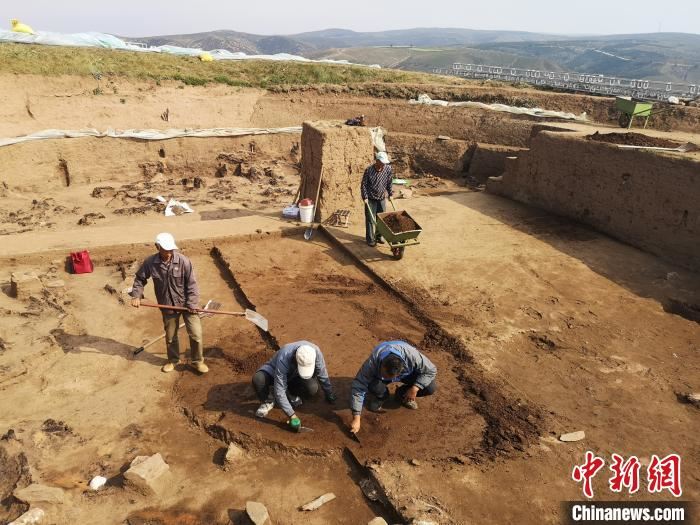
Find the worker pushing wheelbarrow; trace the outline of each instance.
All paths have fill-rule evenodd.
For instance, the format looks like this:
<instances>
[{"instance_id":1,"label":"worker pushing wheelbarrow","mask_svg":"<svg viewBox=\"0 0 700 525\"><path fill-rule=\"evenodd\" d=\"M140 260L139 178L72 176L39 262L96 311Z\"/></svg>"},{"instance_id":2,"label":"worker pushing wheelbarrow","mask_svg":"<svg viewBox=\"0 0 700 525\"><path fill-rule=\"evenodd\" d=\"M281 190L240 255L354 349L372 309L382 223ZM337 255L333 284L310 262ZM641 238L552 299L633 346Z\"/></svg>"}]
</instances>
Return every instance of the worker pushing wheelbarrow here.
<instances>
[{"instance_id":1,"label":"worker pushing wheelbarrow","mask_svg":"<svg viewBox=\"0 0 700 525\"><path fill-rule=\"evenodd\" d=\"M403 256L405 247L418 245L421 242L417 239L422 229L408 213L404 210L397 211L392 200L390 199L394 211L379 213L374 216L368 206L368 210L374 222L377 236L385 239L392 252L392 254L396 260L400 260Z\"/></svg>"},{"instance_id":2,"label":"worker pushing wheelbarrow","mask_svg":"<svg viewBox=\"0 0 700 525\"><path fill-rule=\"evenodd\" d=\"M392 171L388 155L384 152L378 152L375 157L375 162L365 170L361 185L361 192L366 210L366 241L369 246L373 246L387 242L395 259L402 259L405 247L419 244L417 238L422 230L406 211L396 211L392 198ZM394 212L385 212L385 202L388 197Z\"/></svg>"}]
</instances>

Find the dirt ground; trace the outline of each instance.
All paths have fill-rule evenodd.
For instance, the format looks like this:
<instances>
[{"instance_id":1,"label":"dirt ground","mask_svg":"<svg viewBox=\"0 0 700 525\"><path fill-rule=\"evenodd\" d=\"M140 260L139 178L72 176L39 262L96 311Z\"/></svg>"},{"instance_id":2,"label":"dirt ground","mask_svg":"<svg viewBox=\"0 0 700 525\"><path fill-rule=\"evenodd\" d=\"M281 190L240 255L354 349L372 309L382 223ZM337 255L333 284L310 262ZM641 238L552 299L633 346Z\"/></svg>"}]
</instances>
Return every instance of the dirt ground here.
<instances>
[{"instance_id":1,"label":"dirt ground","mask_svg":"<svg viewBox=\"0 0 700 525\"><path fill-rule=\"evenodd\" d=\"M407 248L403 260L395 261L386 245L370 248L364 244L363 217L350 216L350 229L325 227L306 242L298 222L281 220L280 211L299 186L299 159L292 151L296 136L260 145L253 159L247 141L164 144L168 169L158 169L158 146L120 143L86 149L74 172L88 174L89 162L100 168L100 151L110 171L102 177L77 177L69 187L50 179L44 190L19 170L1 171L0 334L0 525L9 522L29 507L11 494L32 482L64 489L64 504L34 503L47 512L47 523L164 524L243 524L246 501L264 502L275 524L367 523L376 515L398 524L421 518L443 524L510 523L562 523L561 501L582 499L581 488L571 480L571 471L588 449L608 458L610 454L637 455L646 469L652 455L681 454L684 501L700 499L698 411L683 395L700 391L700 327L692 315L700 301L700 276L581 226L509 200L464 187L461 173L448 180L424 174L411 179L412 198L395 201L422 227L421 244ZM2 137L53 127L141 128L239 126L300 124L301 117L334 118L374 103L397 131L420 132L419 122L396 101L313 93L274 94L220 87L181 90L173 86L119 85L117 94L95 101L88 81L56 79L52 86L32 79L0 78ZM203 300L217 299L227 311L253 307L271 321L268 335L238 317L204 318L205 357L211 372L200 377L185 362L172 374L161 373L165 350L161 342L134 357L134 349L163 331L158 311L130 308L124 294L140 261L153 251L152 238L161 230L172 231L195 266ZM425 352L438 366L438 391L413 412L389 403L385 414L365 414L359 445L346 434L350 381L375 344L395 337L407 340ZM264 420L256 419L251 375L280 345L304 338L317 343L324 353L339 400L333 407L320 398L304 403L298 413L312 434L288 433L279 409ZM169 484L156 496L140 494L125 484L123 473L136 456L160 453L170 467ZM79 151L80 147L52 145L6 150L7 162L42 169L43 152ZM10 296L10 273L34 270L44 286L25 300ZM92 250L95 272L77 276L66 271L65 255L79 247ZM196 212L165 218L154 194L188 201ZM466 123L483 121L485 130L507 129L510 122L467 111ZM310 514L298 507L329 491L338 498ZM611 493L602 474L595 479L596 501L626 498ZM229 442L242 447L245 456L230 466L222 461ZM514 121L513 131L492 138L503 145L533 123ZM107 487L95 493L86 486L95 474L108 477ZM699 142L694 135L653 132L653 137ZM564 444L559 435L582 429L585 440ZM422 108L436 131L445 114ZM135 157L150 159L154 173L145 174ZM637 495L632 500L671 499L670 495ZM473 133L451 121L449 133ZM159 116L167 107L175 120L166 124ZM228 167L224 177L215 174L220 162ZM576 125L578 131L614 130Z\"/></svg>"}]
</instances>

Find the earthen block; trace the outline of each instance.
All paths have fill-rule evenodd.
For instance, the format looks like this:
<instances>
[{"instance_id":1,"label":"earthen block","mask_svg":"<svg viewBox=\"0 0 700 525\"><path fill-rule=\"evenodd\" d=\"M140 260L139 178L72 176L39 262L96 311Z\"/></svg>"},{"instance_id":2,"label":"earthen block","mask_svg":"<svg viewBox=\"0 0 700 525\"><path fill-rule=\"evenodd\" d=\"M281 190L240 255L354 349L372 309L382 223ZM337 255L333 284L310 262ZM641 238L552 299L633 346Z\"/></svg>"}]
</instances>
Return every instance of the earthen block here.
<instances>
[{"instance_id":1,"label":"earthen block","mask_svg":"<svg viewBox=\"0 0 700 525\"><path fill-rule=\"evenodd\" d=\"M39 484L33 484L21 489L15 490L13 494L17 499L27 503L43 502L47 503L60 504L64 503L65 495L63 489L56 487L52 487Z\"/></svg>"},{"instance_id":2,"label":"earthen block","mask_svg":"<svg viewBox=\"0 0 700 525\"><path fill-rule=\"evenodd\" d=\"M246 513L248 517L254 525L263 525L270 524L270 517L267 508L262 503L249 501L246 504Z\"/></svg>"},{"instance_id":3,"label":"earthen block","mask_svg":"<svg viewBox=\"0 0 700 525\"><path fill-rule=\"evenodd\" d=\"M40 295L43 288L42 284L36 273L33 270L28 272L15 272L11 274L11 295L16 298L22 300L28 300L31 295Z\"/></svg>"},{"instance_id":4,"label":"earthen block","mask_svg":"<svg viewBox=\"0 0 700 525\"><path fill-rule=\"evenodd\" d=\"M227 450L225 457L225 464L230 465L239 461L245 458L245 451L240 447L234 443L230 443Z\"/></svg>"},{"instance_id":5,"label":"earthen block","mask_svg":"<svg viewBox=\"0 0 700 525\"><path fill-rule=\"evenodd\" d=\"M18 518L14 521L10 522L9 525L37 525L41 523L45 515L44 511L39 508L33 508L23 514Z\"/></svg>"},{"instance_id":6,"label":"earthen block","mask_svg":"<svg viewBox=\"0 0 700 525\"><path fill-rule=\"evenodd\" d=\"M163 487L165 475L169 470L169 466L163 459L159 452L151 456L138 456L132 462L129 469L124 473L124 477L128 484L140 491L149 494L155 494L160 492Z\"/></svg>"}]
</instances>

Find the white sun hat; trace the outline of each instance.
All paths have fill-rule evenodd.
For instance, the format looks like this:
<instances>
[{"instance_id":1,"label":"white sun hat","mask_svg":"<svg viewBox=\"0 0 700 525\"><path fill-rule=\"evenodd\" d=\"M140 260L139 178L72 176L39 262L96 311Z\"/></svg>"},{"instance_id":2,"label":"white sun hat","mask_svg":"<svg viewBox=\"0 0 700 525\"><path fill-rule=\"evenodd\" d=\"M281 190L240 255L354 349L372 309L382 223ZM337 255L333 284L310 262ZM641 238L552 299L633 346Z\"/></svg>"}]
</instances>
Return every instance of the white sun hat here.
<instances>
[{"instance_id":1,"label":"white sun hat","mask_svg":"<svg viewBox=\"0 0 700 525\"><path fill-rule=\"evenodd\" d=\"M376 154L375 158L379 161L384 164L389 164L390 160L386 152L381 151Z\"/></svg>"},{"instance_id":2,"label":"white sun hat","mask_svg":"<svg viewBox=\"0 0 700 525\"><path fill-rule=\"evenodd\" d=\"M308 345L300 345L296 352L296 358L299 375L302 379L310 379L313 375L315 370L316 352L314 348Z\"/></svg>"},{"instance_id":3,"label":"white sun hat","mask_svg":"<svg viewBox=\"0 0 700 525\"><path fill-rule=\"evenodd\" d=\"M156 236L155 243L157 244L164 250L168 251L178 249L172 234L165 232L160 233Z\"/></svg>"}]
</instances>

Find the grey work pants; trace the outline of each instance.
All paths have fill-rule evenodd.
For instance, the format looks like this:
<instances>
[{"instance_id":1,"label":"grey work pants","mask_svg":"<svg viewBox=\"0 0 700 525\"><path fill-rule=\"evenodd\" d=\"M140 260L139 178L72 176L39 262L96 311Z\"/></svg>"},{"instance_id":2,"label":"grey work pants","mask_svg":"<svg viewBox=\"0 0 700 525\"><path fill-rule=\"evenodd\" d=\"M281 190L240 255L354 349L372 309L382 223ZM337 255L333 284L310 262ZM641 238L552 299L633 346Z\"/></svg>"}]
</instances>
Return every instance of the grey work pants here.
<instances>
[{"instance_id":1,"label":"grey work pants","mask_svg":"<svg viewBox=\"0 0 700 525\"><path fill-rule=\"evenodd\" d=\"M200 318L197 314L193 314L188 312L176 312L171 314L162 313L164 326L168 360L174 363L179 362L180 354L178 331L181 315L184 319L185 325L190 340L191 358L193 363L204 361L203 356L202 331Z\"/></svg>"}]
</instances>

